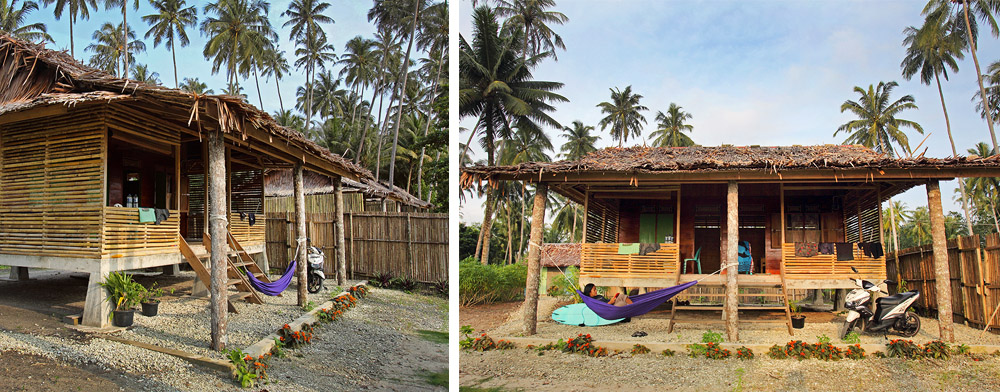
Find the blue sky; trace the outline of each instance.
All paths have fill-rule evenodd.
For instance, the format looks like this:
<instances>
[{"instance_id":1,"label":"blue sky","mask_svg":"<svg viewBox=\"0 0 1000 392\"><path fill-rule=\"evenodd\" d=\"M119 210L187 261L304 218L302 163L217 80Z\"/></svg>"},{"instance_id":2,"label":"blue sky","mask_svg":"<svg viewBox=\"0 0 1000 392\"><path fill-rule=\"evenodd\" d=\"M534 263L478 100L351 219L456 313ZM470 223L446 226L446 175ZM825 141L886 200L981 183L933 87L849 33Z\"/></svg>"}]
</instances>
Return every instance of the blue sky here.
<instances>
[{"instance_id":1,"label":"blue sky","mask_svg":"<svg viewBox=\"0 0 1000 392\"><path fill-rule=\"evenodd\" d=\"M371 6L371 1L334 0L325 14L333 19L336 23L323 25L329 40L336 48L336 54L341 54L347 41L357 35L372 38L376 28L367 21L367 13ZM189 46L177 49L178 77L181 83L185 77L196 77L218 93L225 89L226 79L224 73L212 74L210 60L205 59L203 51L206 40L197 27L187 29L191 42ZM171 52L162 44L154 49L151 39L143 38L150 26L141 20L141 16L152 14L153 9L146 0L142 0L138 11L128 9L129 25L139 39L143 39L146 44L146 52L138 54L136 58L139 63L148 65L151 70L157 72L163 85L174 86ZM284 52L293 71L280 81L282 98L286 109L294 109L294 94L297 87L303 85L306 79L304 73L294 69L294 45L289 39L290 28L281 27L288 19L279 15L288 8L290 0L271 1L269 16L279 35L278 47ZM121 9L107 10L101 5L96 12L92 10L90 20L78 20L74 28L76 58L86 63L93 53L83 50L91 41L91 34L105 22L122 23ZM48 32L55 39L55 44L48 44L49 48L69 50L69 21L64 13L62 20L55 20L52 7L45 7L29 15L28 22L44 22L48 27ZM260 79L260 85L264 109L270 113L278 112L279 104L274 80ZM259 106L256 87L252 79L239 81L251 103ZM204 17L203 8L207 1L191 1L187 3L198 8L199 26ZM339 71L339 66L331 64L335 73Z\"/></svg>"},{"instance_id":2,"label":"blue sky","mask_svg":"<svg viewBox=\"0 0 1000 392\"><path fill-rule=\"evenodd\" d=\"M904 27L922 25L922 1L801 1L633 1L561 0L556 8L570 19L569 23L552 28L563 37L568 50L558 52L558 61L548 60L534 71L535 79L566 83L559 92L571 102L558 104L552 116L566 126L576 119L596 127L599 148L618 144L596 126L602 116L596 105L611 98L609 88L631 86L650 110L645 113L648 123L642 134L646 139L654 129L656 111L665 111L672 101L693 115L691 136L699 145L801 145L842 143L846 135L832 136L837 127L853 117L838 110L845 99L857 100L853 87L894 80L900 84L892 96L913 95L919 108L899 116L919 123L925 128L927 156L944 157L952 155L936 86L903 79L899 65L906 51L902 44ZM942 86L959 154L977 142L989 140L988 127L975 111L970 99L978 90L972 58L966 55L959 68ZM978 56L983 69L1000 58L1000 42L982 29ZM477 222L482 220L481 199L471 199L461 207L463 222ZM471 40L471 2L461 1L459 33ZM923 186L898 196L910 208L928 204ZM942 183L946 210L960 211L960 204L953 201L955 182ZM557 150L564 140L557 129L546 130ZM915 147L925 137L910 131L911 146ZM486 157L477 143L472 144L475 159ZM475 120L467 117L459 123L470 130ZM468 134L459 137L465 143Z\"/></svg>"}]
</instances>

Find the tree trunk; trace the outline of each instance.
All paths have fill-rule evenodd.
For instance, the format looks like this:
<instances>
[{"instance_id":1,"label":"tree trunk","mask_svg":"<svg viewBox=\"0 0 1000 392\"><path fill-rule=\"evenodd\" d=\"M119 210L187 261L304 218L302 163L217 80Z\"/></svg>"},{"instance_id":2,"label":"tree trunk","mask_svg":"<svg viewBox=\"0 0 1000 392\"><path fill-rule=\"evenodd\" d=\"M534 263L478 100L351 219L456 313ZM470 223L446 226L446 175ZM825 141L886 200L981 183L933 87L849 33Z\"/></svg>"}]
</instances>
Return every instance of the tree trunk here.
<instances>
[{"instance_id":1,"label":"tree trunk","mask_svg":"<svg viewBox=\"0 0 1000 392\"><path fill-rule=\"evenodd\" d=\"M507 246L505 258L505 264L511 264L513 259L512 233L513 229L513 219L511 206L508 203L507 213L508 217L507 221Z\"/></svg>"},{"instance_id":2,"label":"tree trunk","mask_svg":"<svg viewBox=\"0 0 1000 392\"><path fill-rule=\"evenodd\" d=\"M303 182L303 167L301 162L297 162L294 167L293 173L294 179L294 207L296 227L296 247L297 253L296 258L298 261L296 268L297 283L297 305L301 307L307 305L307 284L308 280L307 273L307 242L306 223L305 204Z\"/></svg>"},{"instance_id":3,"label":"tree trunk","mask_svg":"<svg viewBox=\"0 0 1000 392\"><path fill-rule=\"evenodd\" d=\"M357 165L359 163L364 144L367 134L367 130L369 126L369 122L367 121L371 116L374 105L375 95L385 96L379 92L381 91L383 78L383 72L380 72L376 83L373 87L373 97L369 106L368 115L364 118L366 119L363 131L362 132L362 137L358 147L358 153L354 161ZM381 70L386 66L384 65L386 56L381 57L379 69ZM379 123L381 120L381 113L382 107L380 98L379 117Z\"/></svg>"},{"instance_id":4,"label":"tree trunk","mask_svg":"<svg viewBox=\"0 0 1000 392\"><path fill-rule=\"evenodd\" d=\"M523 322L523 334L528 335L535 335L537 325L537 312L539 289L540 259L540 245L543 240L544 212L547 199L547 184L543 182L536 185L536 193L534 198L532 226L531 225L527 263L527 272Z\"/></svg>"},{"instance_id":5,"label":"tree trunk","mask_svg":"<svg viewBox=\"0 0 1000 392\"><path fill-rule=\"evenodd\" d=\"M725 310L727 338L729 342L739 342L738 315L738 295L737 268L739 232L738 227L738 184L734 181L729 181L727 193L727 244L724 260L729 266L725 268L727 275L725 289L726 293Z\"/></svg>"},{"instance_id":6,"label":"tree trunk","mask_svg":"<svg viewBox=\"0 0 1000 392\"><path fill-rule=\"evenodd\" d=\"M123 62L124 66L123 72L125 78L128 78L129 68L129 42L128 37L127 10L128 0L123 0L123 6L122 10L123 16L123 32L124 58Z\"/></svg>"},{"instance_id":7,"label":"tree trunk","mask_svg":"<svg viewBox=\"0 0 1000 392\"><path fill-rule=\"evenodd\" d=\"M75 59L74 32L74 27L75 17L76 16L71 13L68 19L69 19L70 25L71 56Z\"/></svg>"},{"instance_id":8,"label":"tree trunk","mask_svg":"<svg viewBox=\"0 0 1000 392\"><path fill-rule=\"evenodd\" d=\"M976 44L972 33L968 10L969 5L967 0L963 0L963 9L965 24L966 22L968 40L970 45L970 52L972 55L977 73L977 80L983 102L984 110L986 114L993 147L993 154L999 153L997 139L994 130L994 126L992 113L982 79L982 72L978 61Z\"/></svg>"},{"instance_id":9,"label":"tree trunk","mask_svg":"<svg viewBox=\"0 0 1000 392\"><path fill-rule=\"evenodd\" d=\"M337 270L337 282L339 286L344 287L347 285L345 236L344 213L344 203L341 177L337 177L334 182L336 213L337 248L336 252L338 265Z\"/></svg>"},{"instance_id":10,"label":"tree trunk","mask_svg":"<svg viewBox=\"0 0 1000 392\"><path fill-rule=\"evenodd\" d=\"M444 50L441 50L441 54L439 56L439 64L433 84L432 93L428 100L428 117L423 134L425 138L428 136L430 126L433 121L434 117L433 103L436 96L437 89L439 84L441 70L443 65ZM417 189L418 197L419 198L423 195L422 190L423 157L425 153L425 146L421 146L420 161L418 167L418 185Z\"/></svg>"},{"instance_id":11,"label":"tree trunk","mask_svg":"<svg viewBox=\"0 0 1000 392\"><path fill-rule=\"evenodd\" d=\"M402 84L400 92L400 101L395 126L393 147L390 162L390 166L388 180L390 185L394 183L394 173L396 154L398 146L398 133L400 128L405 92L408 76L409 56L411 52L413 42L415 38L415 32L419 20L420 8L419 10L420 1L414 1L414 18L412 24L410 37L407 49L401 69L402 75Z\"/></svg>"},{"instance_id":12,"label":"tree trunk","mask_svg":"<svg viewBox=\"0 0 1000 392\"><path fill-rule=\"evenodd\" d=\"M276 86L277 94L279 99L279 103L281 112L284 113L283 102L280 91L280 78L278 78L275 74Z\"/></svg>"},{"instance_id":13,"label":"tree trunk","mask_svg":"<svg viewBox=\"0 0 1000 392\"><path fill-rule=\"evenodd\" d=\"M899 268L899 244L897 232L897 228L895 207L893 202L891 198L888 201L889 203L891 234L893 238L893 246L897 268L897 281L902 282L902 276L901 271Z\"/></svg>"},{"instance_id":14,"label":"tree trunk","mask_svg":"<svg viewBox=\"0 0 1000 392\"><path fill-rule=\"evenodd\" d=\"M227 343L227 328L228 294L227 288L228 272L228 255L227 228L228 222L226 181L227 183L224 136L220 131L212 131L207 133L208 153L208 178L206 182L209 211L208 220L208 234L212 238L210 251L211 275L210 297L211 327L211 349L218 351L225 350Z\"/></svg>"},{"instance_id":15,"label":"tree trunk","mask_svg":"<svg viewBox=\"0 0 1000 392\"><path fill-rule=\"evenodd\" d=\"M260 106L260 110L264 111L262 99L261 90L259 84L259 80L258 76L257 67L256 65L253 65L253 69L255 81L255 83L258 95Z\"/></svg>"},{"instance_id":16,"label":"tree trunk","mask_svg":"<svg viewBox=\"0 0 1000 392\"><path fill-rule=\"evenodd\" d=\"M521 207L521 218L519 234L518 251L517 255L519 256L523 255L524 233L524 225L526 213L526 206L527 202L526 195L526 183L522 182Z\"/></svg>"},{"instance_id":17,"label":"tree trunk","mask_svg":"<svg viewBox=\"0 0 1000 392\"><path fill-rule=\"evenodd\" d=\"M571 207L571 211L573 215L573 220L572 229L570 237L570 242L573 243L577 242L575 233L577 225L577 218L578 212L575 206L575 202L569 201Z\"/></svg>"},{"instance_id":18,"label":"tree trunk","mask_svg":"<svg viewBox=\"0 0 1000 392\"><path fill-rule=\"evenodd\" d=\"M386 109L385 122L381 117L382 107L382 103L384 96L380 98L379 122L382 122L377 136L378 140L378 144L376 154L375 174L377 183L380 179L380 172L382 149L383 138L388 122L389 112L392 106L392 102L395 97L395 91L392 96L390 94L390 105Z\"/></svg>"},{"instance_id":19,"label":"tree trunk","mask_svg":"<svg viewBox=\"0 0 1000 392\"><path fill-rule=\"evenodd\" d=\"M946 122L946 128L953 153L953 157L958 158L957 151L950 127L950 121L947 110L938 73L935 73L935 78L937 85L942 108ZM973 235L973 230L970 213L969 212L966 194L965 195L964 187L960 186L961 199L967 227L969 235Z\"/></svg>"},{"instance_id":20,"label":"tree trunk","mask_svg":"<svg viewBox=\"0 0 1000 392\"><path fill-rule=\"evenodd\" d=\"M487 196L486 207L484 213L484 219L481 230L482 230L482 254L480 257L480 262L484 265L489 264L490 250L490 243L492 220L492 216L494 209L495 200L493 191L487 190Z\"/></svg>"},{"instance_id":21,"label":"tree trunk","mask_svg":"<svg viewBox=\"0 0 1000 392\"><path fill-rule=\"evenodd\" d=\"M482 246L483 241L482 243L484 233L481 225L480 229L479 234L477 237L477 243L476 250L472 257L477 259L480 257Z\"/></svg>"},{"instance_id":22,"label":"tree trunk","mask_svg":"<svg viewBox=\"0 0 1000 392\"><path fill-rule=\"evenodd\" d=\"M939 184L937 180L931 180L926 184L928 199L928 204L933 242L934 267L935 271L935 288L937 303L940 339L947 342L954 342L952 303L952 291L948 257L947 242L945 230L943 211Z\"/></svg>"},{"instance_id":23,"label":"tree trunk","mask_svg":"<svg viewBox=\"0 0 1000 392\"><path fill-rule=\"evenodd\" d=\"M174 70L175 84L175 88L179 88L179 84L177 71L176 56L176 46L174 43L174 33L175 32L171 31L171 46L173 66Z\"/></svg>"}]
</instances>

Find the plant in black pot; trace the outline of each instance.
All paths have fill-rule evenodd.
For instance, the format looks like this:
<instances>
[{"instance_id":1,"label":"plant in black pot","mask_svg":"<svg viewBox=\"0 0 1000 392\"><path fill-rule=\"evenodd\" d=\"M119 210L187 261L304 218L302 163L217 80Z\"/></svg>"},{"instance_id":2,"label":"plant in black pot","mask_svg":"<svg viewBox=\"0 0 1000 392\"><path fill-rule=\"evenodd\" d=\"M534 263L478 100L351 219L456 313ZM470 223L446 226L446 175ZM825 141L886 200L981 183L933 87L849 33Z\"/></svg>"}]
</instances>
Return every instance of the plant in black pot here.
<instances>
[{"instance_id":1,"label":"plant in black pot","mask_svg":"<svg viewBox=\"0 0 1000 392\"><path fill-rule=\"evenodd\" d=\"M108 291L108 299L115 307L112 313L112 321L115 326L126 327L133 325L134 314L135 308L139 301L141 293L146 290L141 285L133 280L131 275L121 272L113 272L107 276L106 281L100 284Z\"/></svg>"},{"instance_id":2,"label":"plant in black pot","mask_svg":"<svg viewBox=\"0 0 1000 392\"><path fill-rule=\"evenodd\" d=\"M805 316L801 313L802 308L799 301L789 303L789 306L792 313L791 319L791 323L793 328L800 329L804 328Z\"/></svg>"},{"instance_id":3,"label":"plant in black pot","mask_svg":"<svg viewBox=\"0 0 1000 392\"><path fill-rule=\"evenodd\" d=\"M139 297L142 309L142 314L147 317L155 317L158 313L158 306L160 303L160 298L164 295L164 291L160 288L157 287L157 283L155 281L148 290L140 285L139 287L142 287Z\"/></svg>"}]
</instances>

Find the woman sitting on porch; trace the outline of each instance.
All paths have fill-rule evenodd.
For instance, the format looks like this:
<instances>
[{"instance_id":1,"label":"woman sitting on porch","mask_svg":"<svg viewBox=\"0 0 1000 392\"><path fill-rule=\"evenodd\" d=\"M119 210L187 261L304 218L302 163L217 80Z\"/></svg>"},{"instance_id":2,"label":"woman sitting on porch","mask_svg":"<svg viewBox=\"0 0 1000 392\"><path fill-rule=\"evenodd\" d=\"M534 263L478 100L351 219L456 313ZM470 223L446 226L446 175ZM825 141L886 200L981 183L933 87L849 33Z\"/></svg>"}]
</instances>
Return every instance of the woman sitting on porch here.
<instances>
[{"instance_id":1,"label":"woman sitting on porch","mask_svg":"<svg viewBox=\"0 0 1000 392\"><path fill-rule=\"evenodd\" d=\"M633 302L626 294L616 293L614 297L609 300L605 297L599 294L596 287L593 283L588 283L582 291L592 298L620 307L628 304L632 304Z\"/></svg>"}]
</instances>

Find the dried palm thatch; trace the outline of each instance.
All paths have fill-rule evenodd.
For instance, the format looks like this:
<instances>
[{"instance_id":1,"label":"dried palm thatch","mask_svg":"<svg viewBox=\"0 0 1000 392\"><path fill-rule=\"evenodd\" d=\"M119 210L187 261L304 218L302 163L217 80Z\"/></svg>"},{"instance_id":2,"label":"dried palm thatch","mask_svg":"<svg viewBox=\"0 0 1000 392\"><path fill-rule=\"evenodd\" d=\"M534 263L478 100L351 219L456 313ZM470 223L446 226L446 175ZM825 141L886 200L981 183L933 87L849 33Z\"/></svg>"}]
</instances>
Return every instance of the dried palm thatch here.
<instances>
[{"instance_id":1,"label":"dried palm thatch","mask_svg":"<svg viewBox=\"0 0 1000 392\"><path fill-rule=\"evenodd\" d=\"M382 198L391 198L407 205L420 208L429 208L433 205L400 190L391 190L382 184L370 179L362 179L362 181L356 181L348 179L343 179L344 192L360 192L369 197ZM265 174L264 180L265 190L265 196L290 196L293 192L293 179L291 170L285 169L268 169ZM315 194L326 194L334 192L334 185L330 177L307 171L303 177L304 193L308 195Z\"/></svg>"},{"instance_id":2,"label":"dried palm thatch","mask_svg":"<svg viewBox=\"0 0 1000 392\"><path fill-rule=\"evenodd\" d=\"M860 145L817 145L813 146L742 147L734 146L704 147L648 147L606 148L589 154L579 161L531 162L509 166L476 166L463 169L461 186L468 187L497 175L528 175L594 172L617 172L630 174L649 173L739 171L759 171L772 172L799 169L909 168L958 167L1000 167L1000 156L986 157L930 158L922 155L911 158L892 158Z\"/></svg>"},{"instance_id":3,"label":"dried palm thatch","mask_svg":"<svg viewBox=\"0 0 1000 392\"><path fill-rule=\"evenodd\" d=\"M270 115L237 97L225 95L199 95L168 87L147 84L115 76L78 62L65 52L46 49L44 45L22 41L0 33L0 115L47 105L60 104L71 106L82 102L124 100L143 102L175 118L188 118L186 126L200 132L205 128L214 129L247 140L249 127L266 133L266 140L259 140L267 145L280 143L291 145L340 169L347 178L380 186L388 196L398 200L417 199L398 188L390 190L374 181L371 172L325 149L296 131L279 125Z\"/></svg>"},{"instance_id":4,"label":"dried palm thatch","mask_svg":"<svg viewBox=\"0 0 1000 392\"><path fill-rule=\"evenodd\" d=\"M541 248L540 259L540 267L556 267L563 268L571 266L579 266L581 258L581 243L544 243Z\"/></svg>"}]
</instances>

